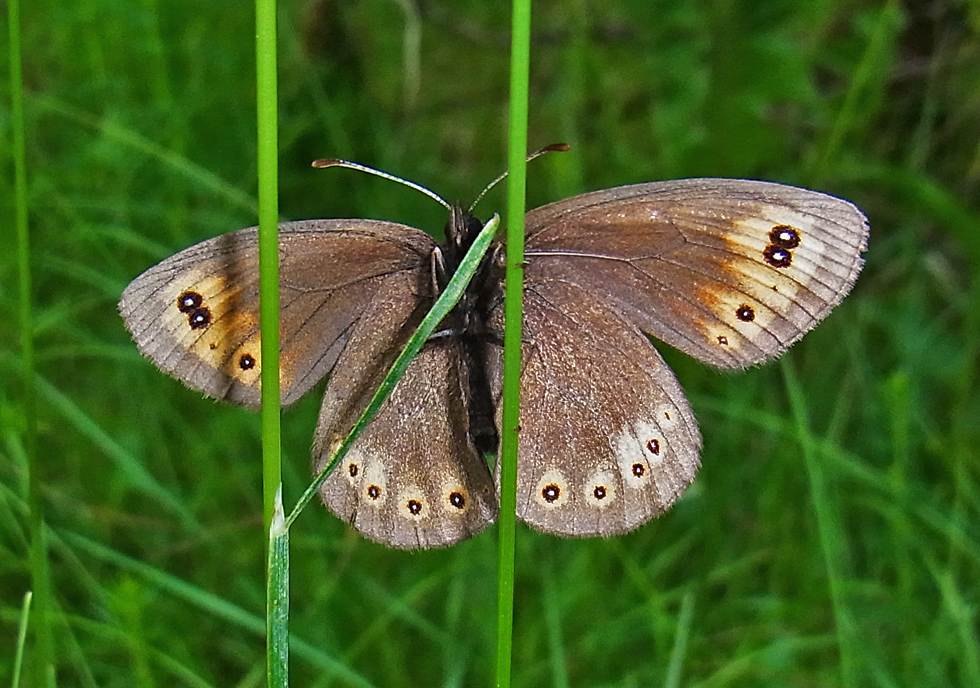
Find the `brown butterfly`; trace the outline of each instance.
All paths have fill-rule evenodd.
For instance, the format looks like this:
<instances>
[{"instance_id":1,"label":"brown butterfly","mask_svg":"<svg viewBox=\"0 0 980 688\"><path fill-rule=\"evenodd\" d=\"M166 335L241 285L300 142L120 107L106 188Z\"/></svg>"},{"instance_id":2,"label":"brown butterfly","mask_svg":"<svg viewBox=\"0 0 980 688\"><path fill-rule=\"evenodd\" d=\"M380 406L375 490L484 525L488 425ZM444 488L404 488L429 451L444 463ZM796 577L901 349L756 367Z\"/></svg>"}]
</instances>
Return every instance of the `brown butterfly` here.
<instances>
[{"instance_id":1,"label":"brown butterfly","mask_svg":"<svg viewBox=\"0 0 980 688\"><path fill-rule=\"evenodd\" d=\"M722 179L692 179L625 186L584 194L532 210L527 215L517 515L535 529L564 536L606 536L626 532L669 509L696 475L701 444L697 423L677 380L652 344L649 335L719 368L743 368L778 356L829 313L851 289L862 266L869 230L866 217L852 203L821 193L768 182ZM320 489L327 507L370 539L401 549L447 546L482 531L497 515L497 488L483 455L497 452L502 370L503 272L499 246L488 253L463 298L415 358L381 410ZM329 376L314 440L313 463L319 472L358 418L393 361L455 269L482 225L467 211L452 206L444 246L419 229L393 223L360 219L291 222L280 224L282 404L292 403L325 376ZM257 409L260 397L257 231L252 227L214 238L177 253L136 278L121 295L120 311L141 352L163 370L211 397Z\"/></svg>"}]
</instances>

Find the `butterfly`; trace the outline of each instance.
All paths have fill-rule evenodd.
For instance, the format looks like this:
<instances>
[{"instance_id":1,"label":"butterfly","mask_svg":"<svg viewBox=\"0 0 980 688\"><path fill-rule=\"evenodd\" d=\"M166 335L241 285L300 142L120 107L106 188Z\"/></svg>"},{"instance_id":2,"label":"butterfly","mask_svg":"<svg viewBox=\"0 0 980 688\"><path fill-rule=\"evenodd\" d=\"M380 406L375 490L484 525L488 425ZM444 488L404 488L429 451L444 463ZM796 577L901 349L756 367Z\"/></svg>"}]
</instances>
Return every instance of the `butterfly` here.
<instances>
[{"instance_id":1,"label":"butterfly","mask_svg":"<svg viewBox=\"0 0 980 688\"><path fill-rule=\"evenodd\" d=\"M627 532L668 510L695 478L703 440L679 382L650 340L659 340L717 368L740 369L777 357L820 321L849 293L862 267L870 227L865 216L853 203L818 192L762 181L702 178L637 184L586 193L527 212L517 500L517 516L536 530L563 536L608 536ZM461 300L419 352L374 419L320 489L325 506L368 538L395 548L445 547L482 531L497 517L497 478L484 457L497 452L501 397L504 266L499 243L488 252ZM280 223L281 402L290 404L328 377L313 444L313 469L322 470L370 400L393 361L452 274L482 225L469 211L451 205L444 245L413 226L365 219L325 219ZM123 292L119 310L140 351L163 371L211 397L252 408L260 407L259 291L257 229L249 228L212 238L173 255L136 278Z\"/></svg>"}]
</instances>

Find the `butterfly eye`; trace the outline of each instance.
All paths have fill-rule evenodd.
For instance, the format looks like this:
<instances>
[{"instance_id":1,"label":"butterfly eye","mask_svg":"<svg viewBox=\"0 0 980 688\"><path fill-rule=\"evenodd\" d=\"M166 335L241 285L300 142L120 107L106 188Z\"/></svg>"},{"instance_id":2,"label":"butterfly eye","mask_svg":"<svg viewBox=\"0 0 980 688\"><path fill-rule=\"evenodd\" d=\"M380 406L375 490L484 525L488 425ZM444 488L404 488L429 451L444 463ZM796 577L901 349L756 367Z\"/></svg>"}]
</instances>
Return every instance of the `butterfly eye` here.
<instances>
[{"instance_id":1,"label":"butterfly eye","mask_svg":"<svg viewBox=\"0 0 980 688\"><path fill-rule=\"evenodd\" d=\"M506 252L502 248L498 248L493 251L492 258L492 262L495 268L502 270L506 269Z\"/></svg>"},{"instance_id":2,"label":"butterfly eye","mask_svg":"<svg viewBox=\"0 0 980 688\"><path fill-rule=\"evenodd\" d=\"M349 482L352 487L358 490L360 501L380 509L387 500L387 478L383 466L377 461L370 458L366 460L359 450L353 449L346 460L346 470Z\"/></svg>"},{"instance_id":3,"label":"butterfly eye","mask_svg":"<svg viewBox=\"0 0 980 688\"><path fill-rule=\"evenodd\" d=\"M777 225L769 232L769 240L771 245L788 250L796 249L801 243L799 231L795 228L789 225Z\"/></svg>"},{"instance_id":4,"label":"butterfly eye","mask_svg":"<svg viewBox=\"0 0 980 688\"><path fill-rule=\"evenodd\" d=\"M561 490L560 486L554 483L549 483L542 488L541 493L542 497L546 502L551 503L557 502L561 495Z\"/></svg>"},{"instance_id":5,"label":"butterfly eye","mask_svg":"<svg viewBox=\"0 0 980 688\"><path fill-rule=\"evenodd\" d=\"M201 307L191 313L187 319L191 329L200 329L205 328L210 325L212 318L209 308Z\"/></svg>"},{"instance_id":6,"label":"butterfly eye","mask_svg":"<svg viewBox=\"0 0 980 688\"><path fill-rule=\"evenodd\" d=\"M198 292L190 290L186 290L177 297L177 307L180 312L188 315L188 323L191 329L199 329L207 327L211 322L211 313L209 309L203 306L204 297Z\"/></svg>"},{"instance_id":7,"label":"butterfly eye","mask_svg":"<svg viewBox=\"0 0 980 688\"><path fill-rule=\"evenodd\" d=\"M198 309L203 304L203 298L201 294L193 291L187 290L180 294L177 299L178 310L183 313L188 314Z\"/></svg>"},{"instance_id":8,"label":"butterfly eye","mask_svg":"<svg viewBox=\"0 0 980 688\"><path fill-rule=\"evenodd\" d=\"M560 506L566 502L567 482L561 473L555 469L549 469L540 479L535 490L534 497L539 504L546 507L553 508Z\"/></svg>"},{"instance_id":9,"label":"butterfly eye","mask_svg":"<svg viewBox=\"0 0 980 688\"><path fill-rule=\"evenodd\" d=\"M752 322L755 318L755 313L753 308L747 304L742 304L735 310L736 317L743 322Z\"/></svg>"},{"instance_id":10,"label":"butterfly eye","mask_svg":"<svg viewBox=\"0 0 980 688\"><path fill-rule=\"evenodd\" d=\"M614 473L607 471L599 471L589 477L586 483L586 488L584 492L586 499L586 503L593 507L603 508L615 501L615 490Z\"/></svg>"},{"instance_id":11,"label":"butterfly eye","mask_svg":"<svg viewBox=\"0 0 980 688\"><path fill-rule=\"evenodd\" d=\"M421 490L412 484L403 489L399 489L399 509L398 513L402 516L414 521L419 521L428 517L429 513L427 502Z\"/></svg>"},{"instance_id":12,"label":"butterfly eye","mask_svg":"<svg viewBox=\"0 0 980 688\"><path fill-rule=\"evenodd\" d=\"M792 262L792 250L800 246L801 240L799 232L796 228L788 225L777 225L768 233L769 243L762 253L767 263L776 268L785 268L790 266Z\"/></svg>"},{"instance_id":13,"label":"butterfly eye","mask_svg":"<svg viewBox=\"0 0 980 688\"><path fill-rule=\"evenodd\" d=\"M442 506L443 510L452 515L456 516L468 510L470 506L470 496L468 491L458 477L454 477L442 483L439 502Z\"/></svg>"},{"instance_id":14,"label":"butterfly eye","mask_svg":"<svg viewBox=\"0 0 980 688\"><path fill-rule=\"evenodd\" d=\"M790 251L785 249L780 248L770 243L763 252L764 257L767 263L773 267L778 268L785 268L790 266L792 261L792 255Z\"/></svg>"}]
</instances>

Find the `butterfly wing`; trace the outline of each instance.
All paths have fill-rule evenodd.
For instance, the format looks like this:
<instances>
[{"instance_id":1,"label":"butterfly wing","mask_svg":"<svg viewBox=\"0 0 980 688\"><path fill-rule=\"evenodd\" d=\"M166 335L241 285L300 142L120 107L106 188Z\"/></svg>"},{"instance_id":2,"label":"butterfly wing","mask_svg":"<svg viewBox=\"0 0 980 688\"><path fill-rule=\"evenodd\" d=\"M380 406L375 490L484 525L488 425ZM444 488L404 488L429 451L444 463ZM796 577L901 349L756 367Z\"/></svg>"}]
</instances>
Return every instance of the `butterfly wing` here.
<instances>
[{"instance_id":1,"label":"butterfly wing","mask_svg":"<svg viewBox=\"0 0 980 688\"><path fill-rule=\"evenodd\" d=\"M431 237L417 229L392 223L361 220L318 220L280 224L281 398L284 405L297 400L331 369L363 313L366 302L389 303L385 329L376 333L381 340L390 343L418 307L420 296L431 295L430 254L435 244ZM212 238L173 255L140 275L125 289L118 307L141 352L161 369L211 397L254 408L260 405L261 343L259 329L258 243L256 227Z\"/></svg>"},{"instance_id":2,"label":"butterfly wing","mask_svg":"<svg viewBox=\"0 0 980 688\"><path fill-rule=\"evenodd\" d=\"M429 341L410 364L383 406L320 489L325 506L370 539L392 547L413 549L447 546L481 532L497 515L496 496L489 468L470 438L466 400L469 394L468 365L463 349L453 336ZM313 452L316 473L325 466L371 398L386 371L394 352L381 350L376 343L374 318L368 317L354 329L352 344L339 359L324 397Z\"/></svg>"},{"instance_id":3,"label":"butterfly wing","mask_svg":"<svg viewBox=\"0 0 980 688\"><path fill-rule=\"evenodd\" d=\"M860 270L868 232L866 217L850 203L824 194L764 182L699 179L626 186L582 195L530 211L526 219L525 313L518 482L518 517L540 530L568 536L610 535L626 531L667 510L695 476L701 444L696 422L677 380L646 337L653 336L705 362L725 368L745 367L777 356L821 320L848 293ZM492 346L488 362L491 379L500 379L500 348ZM488 315L491 330L503 328L499 304Z\"/></svg>"},{"instance_id":4,"label":"butterfly wing","mask_svg":"<svg viewBox=\"0 0 980 688\"><path fill-rule=\"evenodd\" d=\"M861 211L849 202L817 192L767 182L721 179L690 179L620 187L581 195L530 211L527 216L527 283L570 282L593 294L645 332L709 364L727 368L745 367L778 356L823 318L847 295L861 269L868 236L868 223Z\"/></svg>"},{"instance_id":5,"label":"butterfly wing","mask_svg":"<svg viewBox=\"0 0 980 688\"><path fill-rule=\"evenodd\" d=\"M537 530L567 536L606 536L625 532L666 511L693 479L698 466L701 440L695 419L676 378L647 338L634 326L591 293L574 284L528 282L524 294L524 321L517 515ZM490 370L500 371L501 346L490 347ZM503 327L500 308L490 321L493 328ZM500 377L497 373L495 396L499 399Z\"/></svg>"}]
</instances>

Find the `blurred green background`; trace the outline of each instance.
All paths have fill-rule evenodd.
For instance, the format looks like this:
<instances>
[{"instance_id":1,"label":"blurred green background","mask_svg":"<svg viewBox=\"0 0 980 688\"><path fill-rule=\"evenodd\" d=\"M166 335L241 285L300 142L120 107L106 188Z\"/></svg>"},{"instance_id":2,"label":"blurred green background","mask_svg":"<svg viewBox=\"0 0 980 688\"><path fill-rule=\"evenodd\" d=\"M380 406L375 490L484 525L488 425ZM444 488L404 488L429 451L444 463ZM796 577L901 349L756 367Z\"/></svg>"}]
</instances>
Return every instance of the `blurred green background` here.
<instances>
[{"instance_id":1,"label":"blurred green background","mask_svg":"<svg viewBox=\"0 0 980 688\"><path fill-rule=\"evenodd\" d=\"M538 0L534 16L529 139L533 148L561 140L573 149L533 163L529 172L529 205L615 184L702 175L762 178L818 188L856 201L872 220L867 265L851 296L778 364L722 375L662 346L691 399L706 441L699 478L672 512L629 535L608 540L563 541L519 527L514 672L516 686L980 686L980 524L978 350L980 327L980 3L968 2L585 0ZM252 3L40 1L24 3L23 32L42 494L49 532L60 686L259 686L264 684L264 566L258 416L203 399L141 360L115 310L122 288L146 267L203 238L255 223L254 26ZM283 218L370 217L441 231L445 211L418 193L350 170L310 170L314 157L345 157L410 178L453 200L467 201L504 168L510 8L502 2L284 0L280 7L281 207ZM292 679L296 686L481 686L492 682L496 573L494 530L446 551L394 552L363 540L316 504L299 518L292 535ZM0 83L0 216L6 244L0 264L0 681L10 675L21 597L30 587L26 466L14 251L8 81ZM315 392L284 414L286 508L309 481L309 447L319 401ZM503 206L497 191L478 209L483 217ZM29 663L25 685L41 685Z\"/></svg>"}]
</instances>

